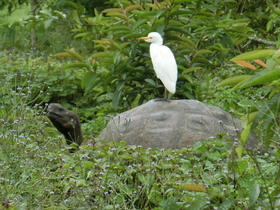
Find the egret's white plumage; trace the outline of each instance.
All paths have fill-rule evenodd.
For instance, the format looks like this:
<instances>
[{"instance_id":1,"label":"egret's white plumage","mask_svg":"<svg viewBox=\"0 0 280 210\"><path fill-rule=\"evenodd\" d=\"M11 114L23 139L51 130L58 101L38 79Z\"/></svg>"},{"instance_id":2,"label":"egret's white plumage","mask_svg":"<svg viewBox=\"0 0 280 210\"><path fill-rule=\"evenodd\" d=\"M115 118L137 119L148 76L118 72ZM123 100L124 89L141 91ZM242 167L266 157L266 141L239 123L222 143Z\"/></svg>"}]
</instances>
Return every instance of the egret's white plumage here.
<instances>
[{"instance_id":1,"label":"egret's white plumage","mask_svg":"<svg viewBox=\"0 0 280 210\"><path fill-rule=\"evenodd\" d=\"M176 90L177 74L177 66L175 58L172 52L168 47L163 45L163 40L160 34L156 32L152 32L148 34L148 37L144 37L140 38L150 43L150 54L152 61L154 70L155 70L157 77L161 80L165 87L169 92L174 94Z\"/></svg>"}]
</instances>

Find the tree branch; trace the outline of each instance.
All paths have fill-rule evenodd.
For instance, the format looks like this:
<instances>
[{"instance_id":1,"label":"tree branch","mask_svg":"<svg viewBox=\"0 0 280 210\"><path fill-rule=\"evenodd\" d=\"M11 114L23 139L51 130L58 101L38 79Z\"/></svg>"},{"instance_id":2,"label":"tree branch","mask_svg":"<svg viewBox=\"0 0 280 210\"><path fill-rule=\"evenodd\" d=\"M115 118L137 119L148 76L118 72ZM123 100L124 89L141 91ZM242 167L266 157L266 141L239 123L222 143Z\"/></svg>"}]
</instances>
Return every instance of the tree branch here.
<instances>
[{"instance_id":1,"label":"tree branch","mask_svg":"<svg viewBox=\"0 0 280 210\"><path fill-rule=\"evenodd\" d=\"M267 45L272 46L276 46L277 42L273 41L269 41L259 38L255 35L252 36L248 38L250 40L241 48L244 48L248 46L253 41Z\"/></svg>"}]
</instances>

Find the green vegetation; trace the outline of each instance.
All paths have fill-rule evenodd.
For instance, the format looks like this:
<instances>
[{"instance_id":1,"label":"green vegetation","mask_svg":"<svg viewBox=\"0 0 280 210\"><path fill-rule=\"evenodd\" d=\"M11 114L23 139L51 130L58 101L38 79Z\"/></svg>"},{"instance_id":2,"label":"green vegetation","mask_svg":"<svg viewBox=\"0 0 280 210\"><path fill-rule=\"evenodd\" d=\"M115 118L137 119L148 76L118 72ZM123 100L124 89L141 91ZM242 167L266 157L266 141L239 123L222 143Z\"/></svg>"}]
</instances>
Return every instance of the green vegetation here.
<instances>
[{"instance_id":1,"label":"green vegetation","mask_svg":"<svg viewBox=\"0 0 280 210\"><path fill-rule=\"evenodd\" d=\"M80 5L71 1L50 1L33 15L29 14L19 21L13 15L7 23L1 23L0 87L0 209L163 209L191 209L280 209L280 169L279 80L280 64L278 48L280 39L279 22L280 6L278 1L199 1L166 0L161 2L120 0L107 2L109 6L105 9L102 1L96 1L96 9L92 9L87 1L80 1ZM163 95L163 86L155 77L148 52L148 44L136 40L152 31L158 31L163 35L165 42L174 52L179 68L179 78L174 99L197 99L205 103L218 106L241 119L245 130L242 134L245 139L250 130L256 132L264 147L264 153L244 149L242 144L226 147L230 142L226 139L216 137L197 143L191 148L185 148L181 150L145 149L138 145L126 147L125 142L111 142L97 147L90 144L93 137L99 141L98 136L111 116ZM56 102L76 112L80 117L87 142L76 153L70 154L64 140L45 115L47 103ZM31 47L31 29L36 31L36 49ZM6 1L14 8L16 1Z\"/></svg>"},{"instance_id":2,"label":"green vegetation","mask_svg":"<svg viewBox=\"0 0 280 210\"><path fill-rule=\"evenodd\" d=\"M7 11L3 10L0 13L1 21L2 23L6 23L9 24L27 16L30 10L30 8L26 5L24 5L20 7L20 9L14 11L11 17L9 14L8 16Z\"/></svg>"}]
</instances>

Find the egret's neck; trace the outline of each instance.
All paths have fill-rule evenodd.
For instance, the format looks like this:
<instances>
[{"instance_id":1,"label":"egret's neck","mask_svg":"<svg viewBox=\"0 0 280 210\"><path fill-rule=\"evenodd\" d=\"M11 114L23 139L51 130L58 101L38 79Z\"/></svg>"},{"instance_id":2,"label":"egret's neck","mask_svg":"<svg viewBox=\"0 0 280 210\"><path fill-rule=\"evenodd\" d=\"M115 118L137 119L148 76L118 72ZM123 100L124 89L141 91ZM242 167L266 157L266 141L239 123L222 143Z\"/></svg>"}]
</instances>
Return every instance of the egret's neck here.
<instances>
[{"instance_id":1,"label":"egret's neck","mask_svg":"<svg viewBox=\"0 0 280 210\"><path fill-rule=\"evenodd\" d=\"M163 45L163 41L161 40L162 41L158 41L150 44L150 46L154 45L155 46L159 46Z\"/></svg>"},{"instance_id":2,"label":"egret's neck","mask_svg":"<svg viewBox=\"0 0 280 210\"><path fill-rule=\"evenodd\" d=\"M151 57L154 57L152 56L157 55L158 51L159 51L161 46L164 46L158 43L151 43L150 46L149 50L150 50Z\"/></svg>"}]
</instances>

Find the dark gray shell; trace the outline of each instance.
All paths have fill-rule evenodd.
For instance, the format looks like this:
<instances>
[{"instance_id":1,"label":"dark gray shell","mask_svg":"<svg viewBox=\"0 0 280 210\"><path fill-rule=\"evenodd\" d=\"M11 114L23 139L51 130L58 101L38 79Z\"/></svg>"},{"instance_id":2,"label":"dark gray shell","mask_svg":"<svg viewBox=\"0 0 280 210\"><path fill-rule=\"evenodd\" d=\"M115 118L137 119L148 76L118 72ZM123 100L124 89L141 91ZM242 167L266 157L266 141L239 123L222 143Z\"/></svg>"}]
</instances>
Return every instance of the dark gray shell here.
<instances>
[{"instance_id":1,"label":"dark gray shell","mask_svg":"<svg viewBox=\"0 0 280 210\"><path fill-rule=\"evenodd\" d=\"M135 108L120 114L112 119L110 121L107 126L100 135L100 139L107 142L114 141L125 140L128 145L140 145L144 148L167 148L178 149L186 147L191 147L195 142L207 139L217 134L215 133L226 133L228 139L235 140L240 138L240 134L242 130L241 121L232 117L230 114L217 107L204 104L204 103L194 100L179 100L163 101L151 100L144 104ZM257 145L257 138L251 134L245 146L255 148Z\"/></svg>"}]
</instances>

